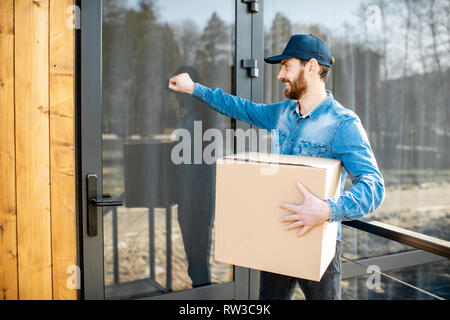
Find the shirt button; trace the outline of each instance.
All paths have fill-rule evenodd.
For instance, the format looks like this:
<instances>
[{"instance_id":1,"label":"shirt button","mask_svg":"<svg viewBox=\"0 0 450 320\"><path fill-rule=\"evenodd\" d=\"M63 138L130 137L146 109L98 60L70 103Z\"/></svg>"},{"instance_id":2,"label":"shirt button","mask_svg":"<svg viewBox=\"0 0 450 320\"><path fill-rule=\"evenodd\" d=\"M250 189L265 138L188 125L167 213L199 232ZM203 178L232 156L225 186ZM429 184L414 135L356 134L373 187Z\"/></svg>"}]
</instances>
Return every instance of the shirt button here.
<instances>
[{"instance_id":1,"label":"shirt button","mask_svg":"<svg viewBox=\"0 0 450 320\"><path fill-rule=\"evenodd\" d=\"M302 119L298 119L297 122L297 124L299 124L301 120Z\"/></svg>"},{"instance_id":2,"label":"shirt button","mask_svg":"<svg viewBox=\"0 0 450 320\"><path fill-rule=\"evenodd\" d=\"M293 139L290 139L291 142L293 142Z\"/></svg>"}]
</instances>

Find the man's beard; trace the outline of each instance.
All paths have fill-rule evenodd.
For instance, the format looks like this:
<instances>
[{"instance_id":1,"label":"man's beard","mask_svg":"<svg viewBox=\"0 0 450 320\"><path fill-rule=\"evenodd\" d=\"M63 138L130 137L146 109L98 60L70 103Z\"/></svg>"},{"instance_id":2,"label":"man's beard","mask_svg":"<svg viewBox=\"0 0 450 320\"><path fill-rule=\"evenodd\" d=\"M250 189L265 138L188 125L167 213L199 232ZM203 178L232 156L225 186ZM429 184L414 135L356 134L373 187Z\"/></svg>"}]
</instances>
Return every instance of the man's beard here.
<instances>
[{"instance_id":1,"label":"man's beard","mask_svg":"<svg viewBox=\"0 0 450 320\"><path fill-rule=\"evenodd\" d=\"M292 81L285 81L285 83L289 83L289 90L287 87L284 92L286 98L294 100L298 100L299 99L305 94L307 90L307 86L306 82L304 78L304 70L301 70L298 75L297 78Z\"/></svg>"}]
</instances>

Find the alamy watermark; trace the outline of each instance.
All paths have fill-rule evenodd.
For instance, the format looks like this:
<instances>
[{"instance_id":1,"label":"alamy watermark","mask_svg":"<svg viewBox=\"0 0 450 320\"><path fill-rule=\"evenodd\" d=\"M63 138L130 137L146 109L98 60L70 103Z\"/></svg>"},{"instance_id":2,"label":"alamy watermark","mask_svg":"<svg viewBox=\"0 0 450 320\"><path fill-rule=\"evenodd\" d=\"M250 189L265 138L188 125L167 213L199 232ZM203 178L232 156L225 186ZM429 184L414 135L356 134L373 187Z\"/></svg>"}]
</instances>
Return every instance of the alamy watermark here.
<instances>
[{"instance_id":1,"label":"alamy watermark","mask_svg":"<svg viewBox=\"0 0 450 320\"><path fill-rule=\"evenodd\" d=\"M71 290L76 289L81 289L81 270L79 266L75 265L71 265L67 267L66 272L69 275L66 280L66 285L67 289Z\"/></svg>"},{"instance_id":2,"label":"alamy watermark","mask_svg":"<svg viewBox=\"0 0 450 320\"><path fill-rule=\"evenodd\" d=\"M81 23L80 25L81 19L81 10L79 6L75 5L72 5L67 7L67 13L70 15L66 22L67 28L72 29L80 29L81 27Z\"/></svg>"},{"instance_id":3,"label":"alamy watermark","mask_svg":"<svg viewBox=\"0 0 450 320\"><path fill-rule=\"evenodd\" d=\"M171 140L179 142L171 149L171 162L177 165L184 164L213 164L217 159L232 153L234 143L235 145L236 153L241 153L246 151L263 153L270 154L270 148L268 141L268 130L251 128L245 130L240 128L235 130L231 129L226 129L224 135L223 130L215 128L211 128L203 132L202 127L202 121L194 121L194 126L193 130L189 130L182 128L174 130L171 136ZM261 175L272 175L278 172L279 153L275 153L270 155L270 161L261 166ZM278 129L273 129L271 132L274 139L278 138ZM232 159L224 158L224 162L233 161ZM209 143L205 147L205 143Z\"/></svg>"},{"instance_id":4,"label":"alamy watermark","mask_svg":"<svg viewBox=\"0 0 450 320\"><path fill-rule=\"evenodd\" d=\"M367 30L374 31L379 31L381 28L382 23L382 19L381 8L377 5L369 5L366 9L365 16L366 14L366 24Z\"/></svg>"},{"instance_id":5,"label":"alamy watermark","mask_svg":"<svg viewBox=\"0 0 450 320\"><path fill-rule=\"evenodd\" d=\"M371 265L367 267L366 272L369 274L371 274L368 278L366 282L367 288L371 290L377 290L381 289L381 270L379 266L377 265Z\"/></svg>"}]
</instances>

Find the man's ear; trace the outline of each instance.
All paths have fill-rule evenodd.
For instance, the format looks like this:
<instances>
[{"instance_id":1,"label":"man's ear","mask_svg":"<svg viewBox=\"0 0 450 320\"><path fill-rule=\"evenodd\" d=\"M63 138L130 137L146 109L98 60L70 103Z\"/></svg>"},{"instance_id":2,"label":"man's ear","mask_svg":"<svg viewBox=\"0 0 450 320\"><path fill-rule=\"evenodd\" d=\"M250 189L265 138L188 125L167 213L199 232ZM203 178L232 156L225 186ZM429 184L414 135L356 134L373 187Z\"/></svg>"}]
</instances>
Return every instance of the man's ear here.
<instances>
[{"instance_id":1,"label":"man's ear","mask_svg":"<svg viewBox=\"0 0 450 320\"><path fill-rule=\"evenodd\" d=\"M313 73L317 71L319 67L317 60L315 58L311 58L313 59L310 59L308 64L307 67L307 71L311 73Z\"/></svg>"}]
</instances>

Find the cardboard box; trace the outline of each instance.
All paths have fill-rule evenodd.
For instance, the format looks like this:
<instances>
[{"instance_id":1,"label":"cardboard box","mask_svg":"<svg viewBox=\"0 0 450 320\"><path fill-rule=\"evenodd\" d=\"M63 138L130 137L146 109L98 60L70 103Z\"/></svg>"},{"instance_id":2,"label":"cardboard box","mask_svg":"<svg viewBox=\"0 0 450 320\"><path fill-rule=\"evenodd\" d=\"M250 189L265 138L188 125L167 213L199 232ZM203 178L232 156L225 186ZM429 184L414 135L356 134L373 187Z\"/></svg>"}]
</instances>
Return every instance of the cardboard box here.
<instances>
[{"instance_id":1,"label":"cardboard box","mask_svg":"<svg viewBox=\"0 0 450 320\"><path fill-rule=\"evenodd\" d=\"M309 191L322 199L333 197L339 194L340 187L341 165L340 160L299 156L256 153L240 153L219 158L216 163L215 249L215 259L220 262L312 280L319 281L335 255L338 224L325 222L315 227L301 237L296 236L300 229L286 231L283 227L286 223L280 223L280 217L295 213L278 207L282 203L302 204L303 196L297 187L297 181L302 182Z\"/></svg>"}]
</instances>

